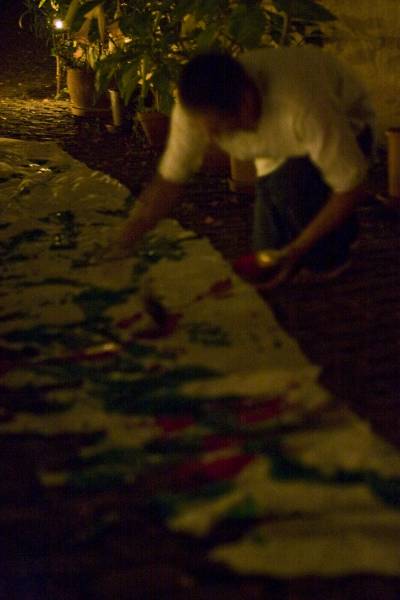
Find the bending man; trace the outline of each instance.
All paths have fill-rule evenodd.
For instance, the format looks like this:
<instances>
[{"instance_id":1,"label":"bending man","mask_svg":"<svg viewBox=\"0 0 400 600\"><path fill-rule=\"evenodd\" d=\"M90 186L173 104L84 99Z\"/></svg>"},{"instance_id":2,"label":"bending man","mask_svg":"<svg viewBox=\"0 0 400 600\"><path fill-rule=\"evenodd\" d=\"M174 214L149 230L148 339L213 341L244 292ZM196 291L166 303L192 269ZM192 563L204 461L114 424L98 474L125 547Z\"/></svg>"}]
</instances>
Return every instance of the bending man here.
<instances>
[{"instance_id":1,"label":"bending man","mask_svg":"<svg viewBox=\"0 0 400 600\"><path fill-rule=\"evenodd\" d=\"M349 70L330 54L312 46L273 49L258 49L244 54L237 60L226 54L210 53L199 55L184 66L178 86L177 101L172 111L169 139L153 180L140 196L123 231L122 244L129 246L170 212L180 197L183 184L201 165L206 148L211 140L233 156L245 160L254 160L257 174L253 235L254 250L268 250L266 265L272 256L275 267L274 285L288 278L301 267L327 273L339 270L348 260L351 245L357 235L354 209L363 197L362 186L366 176L373 143L374 114L363 87Z\"/></svg>"}]
</instances>

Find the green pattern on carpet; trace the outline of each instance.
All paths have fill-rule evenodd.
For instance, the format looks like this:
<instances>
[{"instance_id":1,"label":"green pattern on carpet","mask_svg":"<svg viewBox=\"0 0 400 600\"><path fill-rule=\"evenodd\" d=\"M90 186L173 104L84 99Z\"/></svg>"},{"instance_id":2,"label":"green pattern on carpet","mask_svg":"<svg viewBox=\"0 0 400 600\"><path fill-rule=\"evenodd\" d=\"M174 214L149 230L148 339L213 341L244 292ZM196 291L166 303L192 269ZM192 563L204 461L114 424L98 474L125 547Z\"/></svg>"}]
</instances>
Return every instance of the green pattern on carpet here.
<instances>
[{"instance_id":1,"label":"green pattern on carpet","mask_svg":"<svg viewBox=\"0 0 400 600\"><path fill-rule=\"evenodd\" d=\"M152 493L143 503L145 509L162 517L171 530L205 538L223 523L246 523L246 530L233 541L213 545L209 557L241 573L293 576L309 574L330 575L365 573L400 574L400 454L373 433L368 424L355 416L320 386L318 366L310 364L295 341L280 328L269 308L253 289L234 274L230 266L208 242L171 220L162 221L145 239L134 255L118 260L105 257L104 250L117 223L125 217L132 200L127 189L104 174L90 170L50 143L33 143L2 139L0 143L0 203L3 224L0 228L0 252L2 268L0 328L2 339L0 346L0 435L30 436L51 440L66 434L77 440L74 455L37 471L42 485L62 488L79 495L134 485L146 478L152 481ZM93 531L82 535L97 536L120 524L117 506L110 520L93 524Z\"/></svg>"}]
</instances>

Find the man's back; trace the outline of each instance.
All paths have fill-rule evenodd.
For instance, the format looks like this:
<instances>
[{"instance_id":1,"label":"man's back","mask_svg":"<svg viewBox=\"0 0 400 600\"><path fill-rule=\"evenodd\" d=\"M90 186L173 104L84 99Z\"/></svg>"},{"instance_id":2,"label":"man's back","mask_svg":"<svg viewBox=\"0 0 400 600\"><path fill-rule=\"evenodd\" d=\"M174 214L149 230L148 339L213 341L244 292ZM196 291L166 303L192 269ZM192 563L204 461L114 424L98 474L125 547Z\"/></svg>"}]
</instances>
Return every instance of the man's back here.
<instances>
[{"instance_id":1,"label":"man's back","mask_svg":"<svg viewBox=\"0 0 400 600\"><path fill-rule=\"evenodd\" d=\"M287 99L301 103L327 103L334 105L335 109L347 115L355 129L359 131L368 123L372 126L374 121L374 113L367 94L363 85L354 72L341 62L330 52L311 45L306 45L301 47L263 48L247 52L240 56L240 61L248 73L257 81L266 88L266 92L272 101L276 100L283 102Z\"/></svg>"}]
</instances>

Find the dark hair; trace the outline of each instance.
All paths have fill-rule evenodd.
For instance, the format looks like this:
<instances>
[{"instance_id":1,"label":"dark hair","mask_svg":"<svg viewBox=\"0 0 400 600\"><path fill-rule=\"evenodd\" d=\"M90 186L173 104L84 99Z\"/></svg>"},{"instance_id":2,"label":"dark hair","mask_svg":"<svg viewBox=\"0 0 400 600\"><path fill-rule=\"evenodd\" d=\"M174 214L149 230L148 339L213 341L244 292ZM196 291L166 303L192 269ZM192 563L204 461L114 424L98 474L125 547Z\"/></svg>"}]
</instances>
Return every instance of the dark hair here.
<instances>
[{"instance_id":1,"label":"dark hair","mask_svg":"<svg viewBox=\"0 0 400 600\"><path fill-rule=\"evenodd\" d=\"M188 108L197 110L212 109L228 114L237 114L240 106L243 93L248 83L249 79L242 65L230 55L219 52L208 52L196 56L184 65L178 84L178 91L182 104Z\"/></svg>"}]
</instances>

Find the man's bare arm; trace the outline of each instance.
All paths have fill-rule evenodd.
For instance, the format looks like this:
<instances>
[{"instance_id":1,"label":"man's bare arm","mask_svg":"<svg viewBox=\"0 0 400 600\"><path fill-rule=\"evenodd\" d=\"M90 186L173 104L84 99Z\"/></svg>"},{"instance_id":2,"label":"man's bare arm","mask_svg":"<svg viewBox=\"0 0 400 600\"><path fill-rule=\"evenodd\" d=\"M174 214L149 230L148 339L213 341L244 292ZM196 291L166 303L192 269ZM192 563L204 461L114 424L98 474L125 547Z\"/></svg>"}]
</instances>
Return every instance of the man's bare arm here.
<instances>
[{"instance_id":1,"label":"man's bare arm","mask_svg":"<svg viewBox=\"0 0 400 600\"><path fill-rule=\"evenodd\" d=\"M339 193L333 192L328 200L314 218L288 247L289 255L299 260L309 251L315 246L318 241L342 225L350 216L365 195L365 190L363 186L359 186L347 192Z\"/></svg>"},{"instance_id":2,"label":"man's bare arm","mask_svg":"<svg viewBox=\"0 0 400 600\"><path fill-rule=\"evenodd\" d=\"M277 259L279 262L278 273L276 274L264 284L260 284L259 288L267 290L274 288L289 279L296 270L302 259L317 243L321 239L342 225L350 216L365 195L365 190L363 186L358 186L352 190L342 193L333 193L319 212L301 233L289 244L277 252Z\"/></svg>"},{"instance_id":3,"label":"man's bare arm","mask_svg":"<svg viewBox=\"0 0 400 600\"><path fill-rule=\"evenodd\" d=\"M183 188L182 184L171 182L163 178L160 174L156 174L153 179L143 191L136 202L129 216L127 221L123 226L120 236L119 242L122 247L128 249L134 245L146 232L150 230L156 225L158 221L168 216L174 207L178 203Z\"/></svg>"}]
</instances>

